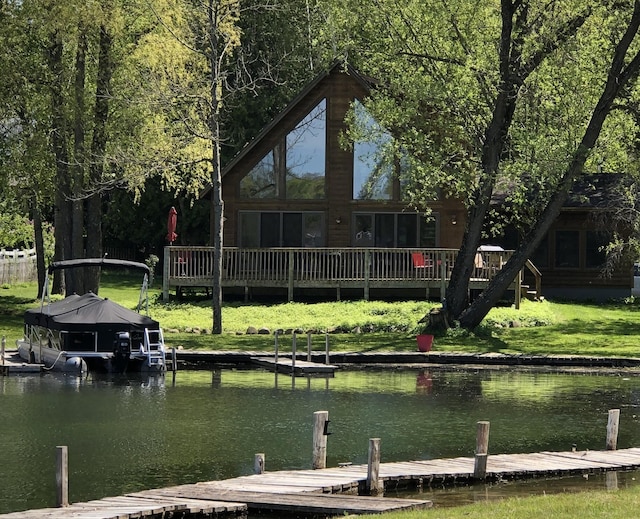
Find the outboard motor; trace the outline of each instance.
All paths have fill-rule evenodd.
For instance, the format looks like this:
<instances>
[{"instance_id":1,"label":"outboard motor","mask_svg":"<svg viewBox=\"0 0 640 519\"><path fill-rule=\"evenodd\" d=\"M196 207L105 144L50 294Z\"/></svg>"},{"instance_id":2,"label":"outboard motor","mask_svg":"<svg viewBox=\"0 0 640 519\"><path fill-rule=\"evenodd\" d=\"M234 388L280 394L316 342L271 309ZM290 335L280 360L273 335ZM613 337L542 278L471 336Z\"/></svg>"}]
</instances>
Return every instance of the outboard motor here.
<instances>
[{"instance_id":1,"label":"outboard motor","mask_svg":"<svg viewBox=\"0 0 640 519\"><path fill-rule=\"evenodd\" d=\"M115 369L119 372L125 372L129 361L131 348L130 335L128 332L119 332L115 341L114 342L114 361Z\"/></svg>"}]
</instances>

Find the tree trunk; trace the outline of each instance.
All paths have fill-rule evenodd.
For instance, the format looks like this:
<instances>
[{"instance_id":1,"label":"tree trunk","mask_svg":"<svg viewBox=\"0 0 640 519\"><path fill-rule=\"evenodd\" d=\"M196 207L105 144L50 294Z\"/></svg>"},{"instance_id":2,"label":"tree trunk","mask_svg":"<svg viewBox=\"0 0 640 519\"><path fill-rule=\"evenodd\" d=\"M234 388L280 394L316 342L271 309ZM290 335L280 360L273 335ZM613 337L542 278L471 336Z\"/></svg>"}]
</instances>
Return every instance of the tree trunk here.
<instances>
[{"instance_id":1,"label":"tree trunk","mask_svg":"<svg viewBox=\"0 0 640 519\"><path fill-rule=\"evenodd\" d=\"M64 113L63 78L62 56L63 48L60 36L58 32L51 34L47 57L51 82L50 87L52 110L52 130L51 135L53 151L56 161L56 186L54 214L55 260L63 260L71 257L71 242L69 238L72 230L71 209L68 201L70 193L67 145L66 134L67 127ZM66 293L66 276L64 271L57 270L54 276L53 293Z\"/></svg>"},{"instance_id":2,"label":"tree trunk","mask_svg":"<svg viewBox=\"0 0 640 519\"><path fill-rule=\"evenodd\" d=\"M212 294L212 334L222 334L222 263L223 229L223 206L221 173L220 142L221 136L220 115L223 80L220 59L224 52L219 49L220 41L219 33L220 29L219 9L221 5L210 1L208 11L210 56L209 54L210 76L211 110L209 125L212 147L212 169L211 212L213 216L213 234L212 245L214 250Z\"/></svg>"},{"instance_id":3,"label":"tree trunk","mask_svg":"<svg viewBox=\"0 0 640 519\"><path fill-rule=\"evenodd\" d=\"M99 186L103 176L104 158L107 142L107 133L106 128L109 110L110 86L113 70L111 56L112 38L106 27L102 25L100 33L96 96L94 111L94 127L91 151L90 180L92 193L87 202L87 256L97 258L103 256L102 211L102 198ZM87 288L97 294L100 286L100 268L90 268L85 271L85 284Z\"/></svg>"},{"instance_id":4,"label":"tree trunk","mask_svg":"<svg viewBox=\"0 0 640 519\"><path fill-rule=\"evenodd\" d=\"M74 158L71 170L73 176L72 181L73 198L72 203L72 258L84 258L84 205L83 194L85 181L84 176L85 134L84 115L85 105L84 101L85 87L87 41L84 27L81 22L78 31L78 42L76 52L74 94L75 98L74 119ZM80 295L86 292L82 271L73 271L73 283L69 290Z\"/></svg>"},{"instance_id":5,"label":"tree trunk","mask_svg":"<svg viewBox=\"0 0 640 519\"><path fill-rule=\"evenodd\" d=\"M34 225L35 244L36 252L37 279L38 283L38 297L42 297L46 276L46 267L45 263L43 230L42 223L42 219L36 196L34 195L32 206L32 214Z\"/></svg>"}]
</instances>

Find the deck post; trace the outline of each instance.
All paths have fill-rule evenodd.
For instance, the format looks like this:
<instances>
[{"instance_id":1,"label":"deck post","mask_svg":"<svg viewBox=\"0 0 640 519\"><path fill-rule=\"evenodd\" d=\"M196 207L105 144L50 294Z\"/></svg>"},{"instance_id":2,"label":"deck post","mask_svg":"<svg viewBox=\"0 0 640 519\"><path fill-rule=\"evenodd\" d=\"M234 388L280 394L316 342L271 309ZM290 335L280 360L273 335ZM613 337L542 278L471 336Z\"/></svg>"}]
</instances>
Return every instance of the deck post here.
<instances>
[{"instance_id":1,"label":"deck post","mask_svg":"<svg viewBox=\"0 0 640 519\"><path fill-rule=\"evenodd\" d=\"M256 453L254 457L254 474L263 474L265 471L265 454L263 453Z\"/></svg>"},{"instance_id":2,"label":"deck post","mask_svg":"<svg viewBox=\"0 0 640 519\"><path fill-rule=\"evenodd\" d=\"M310 362L312 361L312 336L311 332L307 332L307 361Z\"/></svg>"},{"instance_id":3,"label":"deck post","mask_svg":"<svg viewBox=\"0 0 640 519\"><path fill-rule=\"evenodd\" d=\"M380 438L372 438L369 440L368 465L366 487L369 495L374 496L379 496L383 494L384 490L384 483L379 479L380 461Z\"/></svg>"},{"instance_id":4,"label":"deck post","mask_svg":"<svg viewBox=\"0 0 640 519\"><path fill-rule=\"evenodd\" d=\"M618 430L620 413L620 409L611 409L608 413L607 435L606 440L606 450L616 450L617 446Z\"/></svg>"},{"instance_id":5,"label":"deck post","mask_svg":"<svg viewBox=\"0 0 640 519\"><path fill-rule=\"evenodd\" d=\"M277 368L279 349L279 343L278 339L279 335L279 331L277 329L274 333L274 356L275 364L274 368L277 374Z\"/></svg>"},{"instance_id":6,"label":"deck post","mask_svg":"<svg viewBox=\"0 0 640 519\"><path fill-rule=\"evenodd\" d=\"M5 358L6 340L6 336L3 335L1 340L0 343L0 355L1 365L4 366L5 362Z\"/></svg>"},{"instance_id":7,"label":"deck post","mask_svg":"<svg viewBox=\"0 0 640 519\"><path fill-rule=\"evenodd\" d=\"M486 471L488 450L488 446L490 422L486 421L479 421L477 424L476 448L474 470L474 478L479 479L484 479L486 476Z\"/></svg>"},{"instance_id":8,"label":"deck post","mask_svg":"<svg viewBox=\"0 0 640 519\"><path fill-rule=\"evenodd\" d=\"M516 276L515 297L515 309L518 310L520 309L522 294L522 282L523 270L520 270Z\"/></svg>"},{"instance_id":9,"label":"deck post","mask_svg":"<svg viewBox=\"0 0 640 519\"><path fill-rule=\"evenodd\" d=\"M163 301L169 301L169 287L170 265L170 248L167 246L164 247L163 270L163 286L162 297Z\"/></svg>"},{"instance_id":10,"label":"deck post","mask_svg":"<svg viewBox=\"0 0 640 519\"><path fill-rule=\"evenodd\" d=\"M56 446L56 477L57 499L57 507L65 507L69 506L68 487L68 446Z\"/></svg>"},{"instance_id":11,"label":"deck post","mask_svg":"<svg viewBox=\"0 0 640 519\"><path fill-rule=\"evenodd\" d=\"M313 442L313 454L312 469L322 469L326 467L327 436L328 415L328 411L315 411L314 415Z\"/></svg>"}]
</instances>

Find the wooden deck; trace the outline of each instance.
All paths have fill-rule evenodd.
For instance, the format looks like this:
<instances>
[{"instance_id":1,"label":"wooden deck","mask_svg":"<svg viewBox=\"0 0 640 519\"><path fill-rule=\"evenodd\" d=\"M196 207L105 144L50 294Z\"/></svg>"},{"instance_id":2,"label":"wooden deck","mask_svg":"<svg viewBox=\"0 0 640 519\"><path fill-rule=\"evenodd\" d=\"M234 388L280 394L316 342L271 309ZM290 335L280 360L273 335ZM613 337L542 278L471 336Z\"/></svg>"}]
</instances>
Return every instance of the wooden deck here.
<instances>
[{"instance_id":1,"label":"wooden deck","mask_svg":"<svg viewBox=\"0 0 640 519\"><path fill-rule=\"evenodd\" d=\"M226 480L205 482L137 492L122 496L74 504L68 507L17 512L0 516L9 519L61 518L124 519L143 516L160 517L167 512L182 512L220 517L243 514L247 511L295 512L299 515L335 515L369 513L379 513L392 510L429 508L432 501L417 499L404 499L362 496L367 476L367 465L349 465L328 469L269 472ZM544 452L521 454L498 454L488 456L486 481L498 481L516 479L549 477L635 469L640 468L640 447L610 451ZM474 481L474 457L381 463L379 475L386 489L438 487Z\"/></svg>"},{"instance_id":2,"label":"wooden deck","mask_svg":"<svg viewBox=\"0 0 640 519\"><path fill-rule=\"evenodd\" d=\"M458 250L439 248L279 248L245 249L225 247L223 251L222 288L244 289L246 298L253 288L285 289L289 300L294 300L294 292L307 289L324 289L335 290L336 299L340 300L341 289L362 290L363 299L369 299L371 289L422 289L426 298L436 294L441 295L446 289ZM210 288L213 284L213 247L165 247L163 270L163 298L168 301L170 289L182 290L191 287ZM470 284L471 289L483 289L512 255L512 251L478 252L480 258L476 265ZM517 276L512 286L519 296L521 276Z\"/></svg>"}]
</instances>

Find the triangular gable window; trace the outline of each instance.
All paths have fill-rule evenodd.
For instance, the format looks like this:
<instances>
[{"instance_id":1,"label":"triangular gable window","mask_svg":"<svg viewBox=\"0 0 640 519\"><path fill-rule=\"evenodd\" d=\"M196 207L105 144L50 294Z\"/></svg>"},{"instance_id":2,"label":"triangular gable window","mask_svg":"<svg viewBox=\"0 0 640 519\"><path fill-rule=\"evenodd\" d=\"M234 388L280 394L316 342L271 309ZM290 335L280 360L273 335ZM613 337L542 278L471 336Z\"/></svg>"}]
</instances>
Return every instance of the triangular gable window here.
<instances>
[{"instance_id":1,"label":"triangular gable window","mask_svg":"<svg viewBox=\"0 0 640 519\"><path fill-rule=\"evenodd\" d=\"M256 165L240 182L240 194L244 198L325 199L326 130L326 100L322 99L286 137L259 161Z\"/></svg>"}]
</instances>

